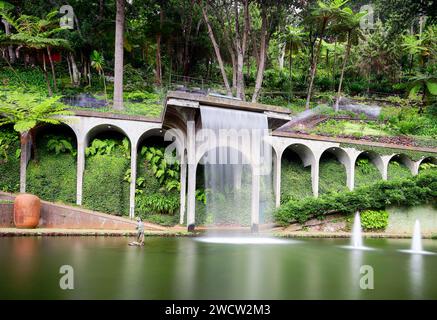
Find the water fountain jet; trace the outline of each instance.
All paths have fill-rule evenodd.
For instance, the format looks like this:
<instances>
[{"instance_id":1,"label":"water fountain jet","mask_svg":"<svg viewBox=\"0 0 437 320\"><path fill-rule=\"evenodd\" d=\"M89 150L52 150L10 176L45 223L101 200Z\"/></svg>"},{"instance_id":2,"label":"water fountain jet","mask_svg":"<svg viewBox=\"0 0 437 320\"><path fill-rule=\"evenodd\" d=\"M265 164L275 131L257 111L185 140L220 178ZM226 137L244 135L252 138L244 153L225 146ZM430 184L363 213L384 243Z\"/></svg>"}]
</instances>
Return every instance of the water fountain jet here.
<instances>
[{"instance_id":1,"label":"water fountain jet","mask_svg":"<svg viewBox=\"0 0 437 320\"><path fill-rule=\"evenodd\" d=\"M432 252L424 251L423 248L422 243L422 239L420 221L416 219L414 227L413 235L412 239L411 248L410 250L399 250L402 252L414 254L418 254L429 255L435 254Z\"/></svg>"}]
</instances>

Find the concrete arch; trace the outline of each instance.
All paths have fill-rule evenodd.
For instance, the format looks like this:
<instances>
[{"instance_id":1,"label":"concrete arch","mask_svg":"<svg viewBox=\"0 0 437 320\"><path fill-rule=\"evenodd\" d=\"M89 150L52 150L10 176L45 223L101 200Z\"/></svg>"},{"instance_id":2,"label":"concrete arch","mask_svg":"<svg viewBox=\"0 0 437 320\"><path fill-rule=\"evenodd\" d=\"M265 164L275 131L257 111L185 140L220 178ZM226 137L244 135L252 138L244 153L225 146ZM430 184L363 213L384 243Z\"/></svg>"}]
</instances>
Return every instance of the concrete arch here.
<instances>
[{"instance_id":1,"label":"concrete arch","mask_svg":"<svg viewBox=\"0 0 437 320\"><path fill-rule=\"evenodd\" d=\"M382 177L384 173L384 162L382 158L377 152L370 150L363 150L365 151L361 151L356 157L354 163L356 166L356 163L359 157L364 155L369 157L369 158L373 164L374 164L381 174Z\"/></svg>"},{"instance_id":2,"label":"concrete arch","mask_svg":"<svg viewBox=\"0 0 437 320\"><path fill-rule=\"evenodd\" d=\"M437 156L427 156L429 157L425 157L418 161L419 162L419 166L425 162L428 162L429 160L430 163L437 164Z\"/></svg>"},{"instance_id":3,"label":"concrete arch","mask_svg":"<svg viewBox=\"0 0 437 320\"><path fill-rule=\"evenodd\" d=\"M328 147L321 152L318 163L320 167L320 162L324 154L331 154L345 167L346 173L346 185L350 191L354 189L355 173L355 159L352 161L350 154L345 149L338 147Z\"/></svg>"},{"instance_id":4,"label":"concrete arch","mask_svg":"<svg viewBox=\"0 0 437 320\"><path fill-rule=\"evenodd\" d=\"M116 125L103 123L104 124L99 124L93 127L89 128L85 135L85 142L87 146L98 134L100 134L106 132L116 132L121 134L128 138L131 145L132 147L132 140L127 132L123 129Z\"/></svg>"},{"instance_id":5,"label":"concrete arch","mask_svg":"<svg viewBox=\"0 0 437 320\"><path fill-rule=\"evenodd\" d=\"M400 163L407 167L410 171L412 175L417 175L418 171L418 163L413 161L412 159L405 154L401 153L396 153L398 154L394 154L389 157L388 156L387 168L391 161L394 161L399 160Z\"/></svg>"},{"instance_id":6,"label":"concrete arch","mask_svg":"<svg viewBox=\"0 0 437 320\"><path fill-rule=\"evenodd\" d=\"M417 169L417 173L419 173L420 169L420 166L425 163L430 163L436 165L437 165L437 156L427 156L429 157L425 157L416 162Z\"/></svg>"}]
</instances>

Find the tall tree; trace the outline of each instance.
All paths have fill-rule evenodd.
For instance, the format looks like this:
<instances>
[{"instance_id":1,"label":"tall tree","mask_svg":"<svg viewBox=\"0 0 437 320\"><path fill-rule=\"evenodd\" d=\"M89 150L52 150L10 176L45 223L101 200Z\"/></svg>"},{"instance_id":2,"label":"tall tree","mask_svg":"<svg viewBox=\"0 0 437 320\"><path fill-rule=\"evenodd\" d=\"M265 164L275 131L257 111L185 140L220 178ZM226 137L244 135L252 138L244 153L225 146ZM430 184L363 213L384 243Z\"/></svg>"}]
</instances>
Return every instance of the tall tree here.
<instances>
[{"instance_id":1,"label":"tall tree","mask_svg":"<svg viewBox=\"0 0 437 320\"><path fill-rule=\"evenodd\" d=\"M317 6L312 9L308 21L310 23L315 23L318 27L319 31L317 39L319 40L314 54L311 63L310 78L308 88L306 103L306 109L309 109L313 88L315 76L316 76L318 59L322 47L322 43L325 32L329 24L336 20L340 15L341 7L349 0L331 0L326 3L318 0Z\"/></svg>"},{"instance_id":2,"label":"tall tree","mask_svg":"<svg viewBox=\"0 0 437 320\"><path fill-rule=\"evenodd\" d=\"M116 23L115 30L116 28L115 39L115 53L114 57L115 61L114 68L114 97L113 108L116 110L124 110L123 99L123 78L124 44L124 33L125 11L125 0L116 0Z\"/></svg>"},{"instance_id":3,"label":"tall tree","mask_svg":"<svg viewBox=\"0 0 437 320\"><path fill-rule=\"evenodd\" d=\"M339 103L341 95L342 84L344 76L346 66L350 54L351 46L354 44L358 44L359 40L364 38L363 34L360 27L360 22L363 17L368 13L366 12L362 12L354 13L349 7L345 7L347 8L342 9L342 17L340 22L338 25L346 34L347 43L341 72L337 95L334 107L335 111L338 111L339 107Z\"/></svg>"}]
</instances>

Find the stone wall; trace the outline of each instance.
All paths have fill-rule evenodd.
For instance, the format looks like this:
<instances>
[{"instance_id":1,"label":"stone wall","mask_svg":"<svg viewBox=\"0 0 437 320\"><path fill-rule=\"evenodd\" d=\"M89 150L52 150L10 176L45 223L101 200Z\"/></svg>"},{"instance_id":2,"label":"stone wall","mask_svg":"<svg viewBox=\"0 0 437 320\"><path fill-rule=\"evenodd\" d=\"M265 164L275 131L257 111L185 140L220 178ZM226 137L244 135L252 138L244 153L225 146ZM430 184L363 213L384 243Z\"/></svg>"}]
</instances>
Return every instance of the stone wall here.
<instances>
[{"instance_id":1,"label":"stone wall","mask_svg":"<svg viewBox=\"0 0 437 320\"><path fill-rule=\"evenodd\" d=\"M135 230L136 226L136 222L125 218L111 215L84 209L77 207L69 206L42 201L41 204L41 217L38 227L43 228L79 229L95 229L118 230ZM0 227L14 227L13 222L13 204L0 204ZM14 196L11 194L0 192L0 200L14 200ZM154 225L145 223L145 229L152 230L161 230L166 229Z\"/></svg>"}]
</instances>

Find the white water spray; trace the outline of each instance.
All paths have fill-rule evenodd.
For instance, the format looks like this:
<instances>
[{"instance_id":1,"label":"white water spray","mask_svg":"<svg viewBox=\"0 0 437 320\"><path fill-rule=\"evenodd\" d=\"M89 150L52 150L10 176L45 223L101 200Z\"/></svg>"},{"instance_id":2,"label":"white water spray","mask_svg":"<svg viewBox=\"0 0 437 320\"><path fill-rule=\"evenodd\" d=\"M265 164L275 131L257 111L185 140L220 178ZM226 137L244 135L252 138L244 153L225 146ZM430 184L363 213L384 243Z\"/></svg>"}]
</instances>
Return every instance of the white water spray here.
<instances>
[{"instance_id":1,"label":"white water spray","mask_svg":"<svg viewBox=\"0 0 437 320\"><path fill-rule=\"evenodd\" d=\"M360 217L360 215L358 211L355 216L354 221L352 233L351 244L353 248L361 248L363 247L362 232Z\"/></svg>"},{"instance_id":2,"label":"white water spray","mask_svg":"<svg viewBox=\"0 0 437 320\"><path fill-rule=\"evenodd\" d=\"M422 242L421 229L419 220L416 220L415 223L414 227L414 231L412 240L411 251L414 252L423 252Z\"/></svg>"}]
</instances>

